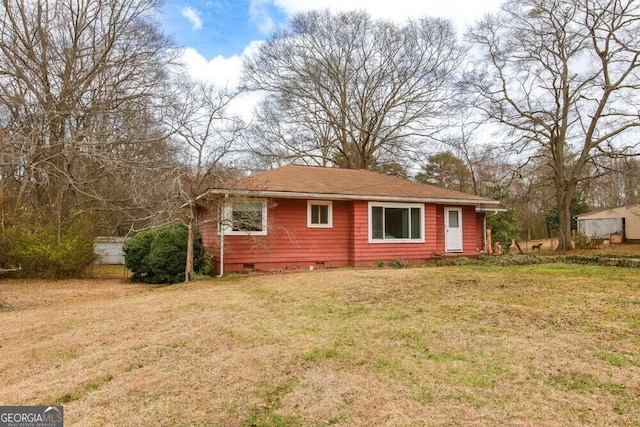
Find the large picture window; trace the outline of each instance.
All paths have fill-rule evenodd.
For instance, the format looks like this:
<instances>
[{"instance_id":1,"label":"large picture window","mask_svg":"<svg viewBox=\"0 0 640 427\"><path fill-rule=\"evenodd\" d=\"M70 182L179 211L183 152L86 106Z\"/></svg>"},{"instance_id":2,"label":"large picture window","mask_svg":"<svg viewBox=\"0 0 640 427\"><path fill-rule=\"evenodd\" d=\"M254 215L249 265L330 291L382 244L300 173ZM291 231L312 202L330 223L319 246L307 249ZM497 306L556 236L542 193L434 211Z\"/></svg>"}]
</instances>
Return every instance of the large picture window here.
<instances>
[{"instance_id":1,"label":"large picture window","mask_svg":"<svg viewBox=\"0 0 640 427\"><path fill-rule=\"evenodd\" d=\"M424 242L424 206L420 204L387 204L369 203L369 216L370 222L369 237L371 242Z\"/></svg>"},{"instance_id":2,"label":"large picture window","mask_svg":"<svg viewBox=\"0 0 640 427\"><path fill-rule=\"evenodd\" d=\"M308 201L307 206L308 227L313 228L332 228L332 201Z\"/></svg>"},{"instance_id":3,"label":"large picture window","mask_svg":"<svg viewBox=\"0 0 640 427\"><path fill-rule=\"evenodd\" d=\"M225 234L254 235L267 235L267 208L266 201L246 200L248 201L234 201L227 204L224 209L222 225L224 229Z\"/></svg>"}]
</instances>

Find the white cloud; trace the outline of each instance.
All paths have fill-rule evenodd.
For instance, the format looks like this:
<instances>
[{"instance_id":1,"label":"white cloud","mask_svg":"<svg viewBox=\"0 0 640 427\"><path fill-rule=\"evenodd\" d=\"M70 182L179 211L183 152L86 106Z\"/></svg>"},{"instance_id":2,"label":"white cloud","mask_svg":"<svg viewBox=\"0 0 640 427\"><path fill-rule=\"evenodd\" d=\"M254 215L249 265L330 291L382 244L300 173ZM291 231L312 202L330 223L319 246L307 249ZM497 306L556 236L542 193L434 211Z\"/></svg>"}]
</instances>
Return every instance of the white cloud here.
<instances>
[{"instance_id":1,"label":"white cloud","mask_svg":"<svg viewBox=\"0 0 640 427\"><path fill-rule=\"evenodd\" d=\"M230 90L236 89L240 83L240 79L242 71L242 64L244 57L251 54L257 50L262 42L256 41L249 44L245 49L241 55L236 55L226 58L220 55L210 60L208 60L193 48L186 48L182 50L182 55L181 60L191 77L200 80L213 83L220 87L226 87ZM229 106L229 112L237 114L247 121L251 120L253 110L262 97L262 94L252 93L248 93L240 96Z\"/></svg>"},{"instance_id":2,"label":"white cloud","mask_svg":"<svg viewBox=\"0 0 640 427\"><path fill-rule=\"evenodd\" d=\"M274 30L274 23L268 12L268 5L272 4L288 15L315 9L329 9L333 11L366 10L373 18L383 18L401 22L407 19L425 16L441 17L451 19L460 32L486 13L497 11L502 0L432 0L428 2L418 2L411 0L378 1L374 0L342 0L338 3L334 0L250 0L249 19L265 36ZM254 41L247 46L241 55L234 55L230 57L217 56L209 60L192 48L184 48L182 59L191 77L214 83L222 87L235 88L240 84L243 58L258 48L263 41ZM250 120L253 109L263 95L253 93L241 95L229 110L241 115L245 120ZM197 11L189 6L182 10L183 16L191 21L194 29L202 29L202 22Z\"/></svg>"},{"instance_id":3,"label":"white cloud","mask_svg":"<svg viewBox=\"0 0 640 427\"><path fill-rule=\"evenodd\" d=\"M203 24L198 11L190 6L185 6L181 11L182 16L191 22L193 31L198 30L202 28Z\"/></svg>"},{"instance_id":4,"label":"white cloud","mask_svg":"<svg viewBox=\"0 0 640 427\"><path fill-rule=\"evenodd\" d=\"M271 33L274 29L275 25L273 19L269 16L267 6L271 2L268 0L251 0L249 7L249 21L258 28L259 31L263 34L267 34Z\"/></svg>"},{"instance_id":5,"label":"white cloud","mask_svg":"<svg viewBox=\"0 0 640 427\"><path fill-rule=\"evenodd\" d=\"M185 48L182 52L182 61L188 70L191 76L197 79L212 82L219 86L237 87L239 83L239 79L241 70L242 58L236 54L229 58L225 58L219 55L210 60L208 60L193 48Z\"/></svg>"},{"instance_id":6,"label":"white cloud","mask_svg":"<svg viewBox=\"0 0 640 427\"><path fill-rule=\"evenodd\" d=\"M224 87L235 88L239 85L240 81L243 60L245 56L252 54L255 50L259 48L261 41L254 41L247 46L241 55L236 55L226 58L220 55L208 60L195 49L188 47L182 50L182 54L181 61L184 65L192 77L198 79L214 83L219 86Z\"/></svg>"}]
</instances>

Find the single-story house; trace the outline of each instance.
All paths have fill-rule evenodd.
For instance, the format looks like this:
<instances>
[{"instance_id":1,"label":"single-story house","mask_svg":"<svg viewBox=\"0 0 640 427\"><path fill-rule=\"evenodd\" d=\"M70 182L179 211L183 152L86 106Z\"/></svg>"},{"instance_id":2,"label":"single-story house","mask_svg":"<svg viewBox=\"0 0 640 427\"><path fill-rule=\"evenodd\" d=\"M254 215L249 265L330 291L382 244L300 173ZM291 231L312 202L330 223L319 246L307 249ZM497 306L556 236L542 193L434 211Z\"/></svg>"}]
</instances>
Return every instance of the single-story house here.
<instances>
[{"instance_id":1,"label":"single-story house","mask_svg":"<svg viewBox=\"0 0 640 427\"><path fill-rule=\"evenodd\" d=\"M486 212L501 211L496 200L424 184L370 171L291 165L244 177L227 188L219 188L209 191L217 202L200 215L200 229L204 245L215 253L219 271L306 269L351 266L371 266L396 260L407 264L422 262L441 256L474 256L486 250Z\"/></svg>"},{"instance_id":2,"label":"single-story house","mask_svg":"<svg viewBox=\"0 0 640 427\"><path fill-rule=\"evenodd\" d=\"M626 241L640 243L640 203L637 203L609 209L601 210L583 214L576 216L578 227L578 232L590 239L610 239L610 235L621 234Z\"/></svg>"}]
</instances>

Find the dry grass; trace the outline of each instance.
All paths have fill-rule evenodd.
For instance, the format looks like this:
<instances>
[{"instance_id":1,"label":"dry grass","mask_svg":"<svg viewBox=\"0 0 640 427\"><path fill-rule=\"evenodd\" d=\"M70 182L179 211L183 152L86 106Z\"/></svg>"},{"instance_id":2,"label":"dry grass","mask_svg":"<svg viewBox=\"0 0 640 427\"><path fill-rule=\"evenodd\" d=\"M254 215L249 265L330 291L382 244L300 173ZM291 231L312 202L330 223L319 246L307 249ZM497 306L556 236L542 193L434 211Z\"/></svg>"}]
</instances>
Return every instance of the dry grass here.
<instances>
[{"instance_id":1,"label":"dry grass","mask_svg":"<svg viewBox=\"0 0 640 427\"><path fill-rule=\"evenodd\" d=\"M635 257L640 258L640 244L625 244L607 244L600 247L585 249L575 249L571 251L571 255L604 256L608 256ZM558 239L538 239L540 240L522 241L519 243L524 253L536 253L540 252L550 254L554 254L558 244ZM540 251L533 250L533 246L538 244L541 244Z\"/></svg>"},{"instance_id":2,"label":"dry grass","mask_svg":"<svg viewBox=\"0 0 640 427\"><path fill-rule=\"evenodd\" d=\"M314 426L510 425L535 426L600 425L638 425L640 421L640 277L637 269L548 265L531 267L433 267L397 270L342 270L233 278L162 287L130 284L120 278L62 282L0 281L0 300L11 306L0 314L0 402L5 405L64 404L67 425Z\"/></svg>"}]
</instances>

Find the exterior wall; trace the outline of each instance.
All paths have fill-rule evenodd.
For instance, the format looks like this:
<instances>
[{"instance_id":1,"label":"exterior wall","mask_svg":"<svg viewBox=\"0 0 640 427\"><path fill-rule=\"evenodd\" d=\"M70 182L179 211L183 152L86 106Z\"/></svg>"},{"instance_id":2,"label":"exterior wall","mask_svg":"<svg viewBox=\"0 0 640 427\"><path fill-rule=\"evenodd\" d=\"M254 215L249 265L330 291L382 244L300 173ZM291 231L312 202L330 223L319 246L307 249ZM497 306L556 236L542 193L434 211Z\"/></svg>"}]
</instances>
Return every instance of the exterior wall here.
<instances>
[{"instance_id":1,"label":"exterior wall","mask_svg":"<svg viewBox=\"0 0 640 427\"><path fill-rule=\"evenodd\" d=\"M125 262L123 248L124 238L118 237L98 237L93 244L94 253L96 257L95 264L105 264L124 265Z\"/></svg>"},{"instance_id":2,"label":"exterior wall","mask_svg":"<svg viewBox=\"0 0 640 427\"><path fill-rule=\"evenodd\" d=\"M603 237L603 235L621 231L624 229L625 239L635 241L640 240L640 204L635 204L582 215L578 217L579 230L589 237ZM593 231L604 228L603 224L607 224L607 229L603 231ZM609 233L609 229L617 228L617 229ZM621 223L624 218L624 224ZM618 225L615 228L613 224Z\"/></svg>"},{"instance_id":3,"label":"exterior wall","mask_svg":"<svg viewBox=\"0 0 640 427\"><path fill-rule=\"evenodd\" d=\"M584 219L578 220L578 232L590 239L597 238L608 238L612 233L623 232L623 218L601 218L599 219Z\"/></svg>"},{"instance_id":4,"label":"exterior wall","mask_svg":"<svg viewBox=\"0 0 640 427\"><path fill-rule=\"evenodd\" d=\"M478 217L474 206L464 206L462 211L463 223L463 254L467 256L474 256L478 254L478 252L482 250L482 239L478 239Z\"/></svg>"},{"instance_id":5,"label":"exterior wall","mask_svg":"<svg viewBox=\"0 0 640 427\"><path fill-rule=\"evenodd\" d=\"M476 236L476 240L477 252L486 252L485 244L485 240L486 236L484 219L485 217L485 212L475 212Z\"/></svg>"},{"instance_id":6,"label":"exterior wall","mask_svg":"<svg viewBox=\"0 0 640 427\"><path fill-rule=\"evenodd\" d=\"M436 205L434 207L436 211L435 218L435 228L433 231L436 236L436 248L433 250L439 254L446 254L445 249L445 239L444 235L445 223L445 208L450 207L458 207L462 209L463 247L463 251L454 253L454 255L474 256L478 254L479 249L481 250L483 240L478 235L478 227L483 228L482 222L478 223L481 219L477 216L474 206Z\"/></svg>"},{"instance_id":7,"label":"exterior wall","mask_svg":"<svg viewBox=\"0 0 640 427\"><path fill-rule=\"evenodd\" d=\"M354 236L352 261L354 266L372 266L378 261L388 261L396 259L409 263L414 263L426 261L432 258L438 247L438 232L435 205L425 205L425 243L399 243L383 242L369 243L368 201L353 201ZM443 226L438 231L443 235Z\"/></svg>"},{"instance_id":8,"label":"exterior wall","mask_svg":"<svg viewBox=\"0 0 640 427\"><path fill-rule=\"evenodd\" d=\"M224 272L251 270L289 270L351 266L371 266L380 261L387 263L392 260L397 259L409 264L429 261L436 254L445 255L444 228L444 206L429 204L424 206L425 220L424 227L425 243L369 242L369 205L367 201L332 201L333 228L307 228L307 200L280 199L269 202L267 221L269 230L266 236L224 235ZM463 252L450 255L475 256L482 247L482 240L478 226L482 231L482 218L477 215L473 206L462 206ZM204 245L214 251L219 262L220 237L215 222L208 222L200 228Z\"/></svg>"},{"instance_id":9,"label":"exterior wall","mask_svg":"<svg viewBox=\"0 0 640 427\"><path fill-rule=\"evenodd\" d=\"M625 218L625 237L627 240L640 241L640 205L636 205L635 208L630 209L628 214Z\"/></svg>"},{"instance_id":10,"label":"exterior wall","mask_svg":"<svg viewBox=\"0 0 640 427\"><path fill-rule=\"evenodd\" d=\"M425 205L425 243L368 243L368 202L354 202L354 221L357 225L354 229L354 265L359 266L373 265L378 260L387 261L395 259L400 259L408 263L418 263L430 260L435 256L449 255L454 256L476 256L481 249L483 240L478 238L478 227L483 228L483 223L478 224L478 217L473 206L449 206L429 204ZM463 251L449 254L445 253L445 239L444 235L445 223L444 215L445 207L462 207Z\"/></svg>"},{"instance_id":11,"label":"exterior wall","mask_svg":"<svg viewBox=\"0 0 640 427\"><path fill-rule=\"evenodd\" d=\"M279 199L268 203L267 236L224 235L224 256L225 272L255 269L260 270L301 269L347 266L351 264L350 256L351 228L351 202L333 201L332 205L333 217L333 228L307 228L307 200ZM219 256L220 238L216 223L210 223L201 227L203 243Z\"/></svg>"}]
</instances>

